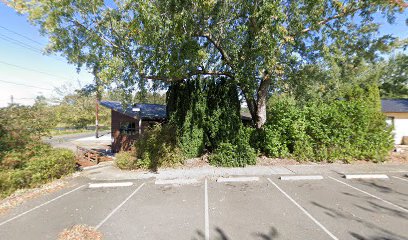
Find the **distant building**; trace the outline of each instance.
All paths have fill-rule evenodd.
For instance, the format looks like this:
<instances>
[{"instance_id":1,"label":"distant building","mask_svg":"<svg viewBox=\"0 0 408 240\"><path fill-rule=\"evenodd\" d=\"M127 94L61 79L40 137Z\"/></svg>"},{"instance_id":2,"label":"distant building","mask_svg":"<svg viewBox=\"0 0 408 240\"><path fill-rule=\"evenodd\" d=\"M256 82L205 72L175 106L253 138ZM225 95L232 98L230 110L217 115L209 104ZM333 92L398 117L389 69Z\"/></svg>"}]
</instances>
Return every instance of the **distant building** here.
<instances>
[{"instance_id":1,"label":"distant building","mask_svg":"<svg viewBox=\"0 0 408 240\"><path fill-rule=\"evenodd\" d=\"M383 114L387 116L387 123L393 126L394 130L393 131L394 140L396 145L403 144L408 144L407 142L403 142L403 140L408 141L408 99L382 99L382 110Z\"/></svg>"},{"instance_id":2,"label":"distant building","mask_svg":"<svg viewBox=\"0 0 408 240\"><path fill-rule=\"evenodd\" d=\"M110 101L101 101L100 104L105 107L111 109L111 125L112 147L112 152L118 152L121 150L128 150L136 139L143 133L146 128L158 123L166 121L166 106L157 104L145 104L141 103L128 106L125 110L120 102Z\"/></svg>"}]
</instances>

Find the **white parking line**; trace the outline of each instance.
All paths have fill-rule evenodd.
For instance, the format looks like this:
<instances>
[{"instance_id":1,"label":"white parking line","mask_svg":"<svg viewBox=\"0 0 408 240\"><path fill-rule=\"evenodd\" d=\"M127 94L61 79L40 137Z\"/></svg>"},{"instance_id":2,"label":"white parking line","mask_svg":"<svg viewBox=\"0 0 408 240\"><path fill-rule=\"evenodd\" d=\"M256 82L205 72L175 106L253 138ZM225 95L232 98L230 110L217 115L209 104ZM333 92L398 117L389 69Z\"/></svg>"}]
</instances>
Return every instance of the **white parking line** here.
<instances>
[{"instance_id":1,"label":"white parking line","mask_svg":"<svg viewBox=\"0 0 408 240\"><path fill-rule=\"evenodd\" d=\"M20 214L12 218L7 220L0 223L0 227L1 226L24 215L29 213L41 207L46 205L63 197L71 193L76 191L85 186L86 185L83 185L61 195L50 200L35 207Z\"/></svg>"},{"instance_id":2,"label":"white parking line","mask_svg":"<svg viewBox=\"0 0 408 240\"><path fill-rule=\"evenodd\" d=\"M333 180L345 185L358 191L376 199L388 204L405 212L408 212L408 209L406 209L397 205L393 203L376 196L358 188L344 182L339 180L332 177L328 177L331 178Z\"/></svg>"},{"instance_id":3,"label":"white parking line","mask_svg":"<svg viewBox=\"0 0 408 240\"><path fill-rule=\"evenodd\" d=\"M401 177L391 176L394 178L404 181L408 182L408 179L400 178Z\"/></svg>"},{"instance_id":4,"label":"white parking line","mask_svg":"<svg viewBox=\"0 0 408 240\"><path fill-rule=\"evenodd\" d=\"M166 185L168 184L177 185L194 184L198 183L198 180L193 178L194 179L159 179L155 181L155 184L158 185Z\"/></svg>"},{"instance_id":5,"label":"white parking line","mask_svg":"<svg viewBox=\"0 0 408 240\"><path fill-rule=\"evenodd\" d=\"M205 240L209 240L209 217L208 200L208 186L207 179L205 179Z\"/></svg>"},{"instance_id":6,"label":"white parking line","mask_svg":"<svg viewBox=\"0 0 408 240\"><path fill-rule=\"evenodd\" d=\"M133 182L114 182L110 183L90 183L88 187L91 188L98 188L115 187L121 187L132 186L133 184Z\"/></svg>"},{"instance_id":7,"label":"white parking line","mask_svg":"<svg viewBox=\"0 0 408 240\"><path fill-rule=\"evenodd\" d=\"M286 181L285 180L291 181L296 180L322 180L323 178L323 176L319 175L307 175L303 176L280 176L280 180Z\"/></svg>"},{"instance_id":8,"label":"white parking line","mask_svg":"<svg viewBox=\"0 0 408 240\"><path fill-rule=\"evenodd\" d=\"M229 182L246 182L259 181L259 177L226 177L228 178L222 177L218 177L220 178L217 178L216 182L224 183Z\"/></svg>"},{"instance_id":9,"label":"white parking line","mask_svg":"<svg viewBox=\"0 0 408 240\"><path fill-rule=\"evenodd\" d=\"M269 182L270 182L283 194L295 205L306 215L316 224L333 239L336 240L338 240L339 239L335 236L318 221L308 212L299 204L292 198L283 190L269 178L267 178Z\"/></svg>"},{"instance_id":10,"label":"white parking line","mask_svg":"<svg viewBox=\"0 0 408 240\"><path fill-rule=\"evenodd\" d=\"M134 191L120 204L104 219L94 228L96 229L100 228L110 217L114 214L133 196L146 184L144 183L143 183Z\"/></svg>"},{"instance_id":11,"label":"white parking line","mask_svg":"<svg viewBox=\"0 0 408 240\"><path fill-rule=\"evenodd\" d=\"M389 179L387 175L383 174L345 174L345 178L348 179Z\"/></svg>"}]
</instances>

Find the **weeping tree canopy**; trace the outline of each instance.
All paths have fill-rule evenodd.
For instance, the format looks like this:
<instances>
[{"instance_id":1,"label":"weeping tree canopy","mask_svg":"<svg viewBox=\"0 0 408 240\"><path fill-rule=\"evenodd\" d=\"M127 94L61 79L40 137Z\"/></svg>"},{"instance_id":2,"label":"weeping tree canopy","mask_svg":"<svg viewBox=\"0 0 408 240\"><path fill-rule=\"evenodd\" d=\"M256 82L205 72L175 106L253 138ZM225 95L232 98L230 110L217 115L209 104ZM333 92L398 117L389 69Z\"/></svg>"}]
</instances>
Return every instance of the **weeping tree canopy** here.
<instances>
[{"instance_id":1,"label":"weeping tree canopy","mask_svg":"<svg viewBox=\"0 0 408 240\"><path fill-rule=\"evenodd\" d=\"M99 85L110 86L114 85L128 93L135 89L164 88L170 83L201 77L222 77L238 87L241 96L245 101L249 109L256 127L261 128L266 120L266 102L269 94L280 91L297 84L290 81L294 72L309 64L318 64L324 69L333 69L333 75L346 79L361 62L375 60L377 51L385 51L396 42L392 36L378 36L378 25L374 21L373 15L381 13L389 22L393 22L395 14L403 11L407 4L398 0L374 0L370 1L348 0L344 1L336 0L256 0L252 1L234 0L125 0L121 1L85 0L61 0L57 1L41 0L16 0L7 2L19 12L28 14L30 21L39 26L44 34L48 35L50 40L47 51L60 53L79 67L84 65L92 70Z\"/></svg>"}]
</instances>

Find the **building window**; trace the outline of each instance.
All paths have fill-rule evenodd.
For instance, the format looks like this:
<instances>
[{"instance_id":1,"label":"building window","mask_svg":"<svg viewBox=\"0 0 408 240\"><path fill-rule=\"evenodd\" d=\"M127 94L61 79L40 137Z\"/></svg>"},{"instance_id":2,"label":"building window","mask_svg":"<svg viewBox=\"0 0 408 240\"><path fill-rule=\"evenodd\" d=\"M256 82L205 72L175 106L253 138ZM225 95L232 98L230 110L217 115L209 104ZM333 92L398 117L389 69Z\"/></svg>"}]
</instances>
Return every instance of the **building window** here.
<instances>
[{"instance_id":1,"label":"building window","mask_svg":"<svg viewBox=\"0 0 408 240\"><path fill-rule=\"evenodd\" d=\"M134 122L121 122L120 125L120 133L123 135L135 135L137 134L136 127L136 123Z\"/></svg>"}]
</instances>

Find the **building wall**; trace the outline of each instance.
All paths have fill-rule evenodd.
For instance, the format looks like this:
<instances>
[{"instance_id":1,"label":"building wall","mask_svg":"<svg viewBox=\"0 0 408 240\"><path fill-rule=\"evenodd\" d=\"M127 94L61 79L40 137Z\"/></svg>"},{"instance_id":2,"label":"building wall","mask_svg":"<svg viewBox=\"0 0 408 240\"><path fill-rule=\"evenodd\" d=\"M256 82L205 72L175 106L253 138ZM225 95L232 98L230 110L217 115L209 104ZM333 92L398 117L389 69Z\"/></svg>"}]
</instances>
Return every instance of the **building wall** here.
<instances>
[{"instance_id":1,"label":"building wall","mask_svg":"<svg viewBox=\"0 0 408 240\"><path fill-rule=\"evenodd\" d=\"M402 143L402 139L404 136L408 136L408 113L383 113L388 117L393 117L394 130L393 131L394 138L395 144L400 144Z\"/></svg>"},{"instance_id":2,"label":"building wall","mask_svg":"<svg viewBox=\"0 0 408 240\"><path fill-rule=\"evenodd\" d=\"M113 152L118 152L122 150L129 150L133 146L133 142L140 137L141 134L149 127L157 123L156 121L149 121L143 120L140 130L140 134L139 133L139 125L138 127L139 120L128 116L113 110L111 110L111 136L113 140L111 148ZM121 134L120 129L122 122L134 122L136 127L136 134L133 135Z\"/></svg>"}]
</instances>

